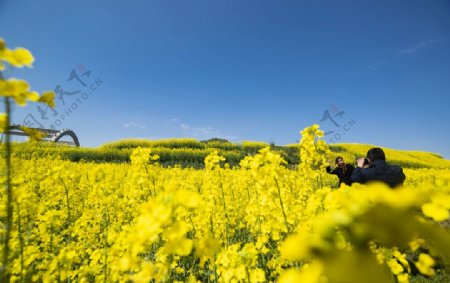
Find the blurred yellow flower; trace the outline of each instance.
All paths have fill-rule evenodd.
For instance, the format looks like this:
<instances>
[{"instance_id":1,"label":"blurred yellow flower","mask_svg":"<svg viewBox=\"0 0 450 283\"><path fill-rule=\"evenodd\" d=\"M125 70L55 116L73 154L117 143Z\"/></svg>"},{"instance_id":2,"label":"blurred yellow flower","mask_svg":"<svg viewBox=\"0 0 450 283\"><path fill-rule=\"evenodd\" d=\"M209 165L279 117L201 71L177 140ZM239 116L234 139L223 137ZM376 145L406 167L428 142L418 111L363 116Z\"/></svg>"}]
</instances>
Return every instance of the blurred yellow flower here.
<instances>
[{"instance_id":1,"label":"blurred yellow flower","mask_svg":"<svg viewBox=\"0 0 450 283\"><path fill-rule=\"evenodd\" d=\"M27 67L31 67L33 62L34 62L34 58L30 51L24 48L17 48L14 50L10 50L6 49L4 52L4 56L3 60L7 62L13 66L19 68L26 66Z\"/></svg>"},{"instance_id":2,"label":"blurred yellow flower","mask_svg":"<svg viewBox=\"0 0 450 283\"><path fill-rule=\"evenodd\" d=\"M449 219L449 211L448 209L433 202L434 203L427 203L423 205L422 206L422 210L425 215L432 218L436 221L443 221Z\"/></svg>"},{"instance_id":3,"label":"blurred yellow flower","mask_svg":"<svg viewBox=\"0 0 450 283\"><path fill-rule=\"evenodd\" d=\"M47 104L49 107L54 108L55 106L55 93L52 91L46 91L48 92L43 92L37 101ZM33 101L35 101L34 99Z\"/></svg>"},{"instance_id":4,"label":"blurred yellow flower","mask_svg":"<svg viewBox=\"0 0 450 283\"><path fill-rule=\"evenodd\" d=\"M419 256L418 260L415 264L416 266L422 274L430 276L434 276L435 275L435 271L433 268L434 264L435 266L435 261L430 255L421 253Z\"/></svg>"}]
</instances>

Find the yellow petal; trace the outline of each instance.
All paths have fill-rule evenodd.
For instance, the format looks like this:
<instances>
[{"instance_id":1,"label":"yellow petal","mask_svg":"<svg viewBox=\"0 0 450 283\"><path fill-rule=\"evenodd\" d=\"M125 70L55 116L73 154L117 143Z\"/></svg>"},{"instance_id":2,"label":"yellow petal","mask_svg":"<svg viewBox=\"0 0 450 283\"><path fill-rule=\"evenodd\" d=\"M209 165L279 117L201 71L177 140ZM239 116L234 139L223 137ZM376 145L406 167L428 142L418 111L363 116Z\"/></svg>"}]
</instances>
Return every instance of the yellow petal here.
<instances>
[{"instance_id":1,"label":"yellow petal","mask_svg":"<svg viewBox=\"0 0 450 283\"><path fill-rule=\"evenodd\" d=\"M28 134L30 141L39 141L43 139L46 135L46 134L36 129L32 128L30 128L22 126L21 129L22 130L26 133Z\"/></svg>"},{"instance_id":2,"label":"yellow petal","mask_svg":"<svg viewBox=\"0 0 450 283\"><path fill-rule=\"evenodd\" d=\"M27 98L27 94L25 93L18 93L13 96L14 101L15 99L16 104L18 104L20 106L25 106L27 101L26 98Z\"/></svg>"},{"instance_id":3,"label":"yellow petal","mask_svg":"<svg viewBox=\"0 0 450 283\"><path fill-rule=\"evenodd\" d=\"M54 108L55 106L55 100L54 102L55 97L55 93L51 91L50 91L42 93L42 94L38 101L47 104L49 107Z\"/></svg>"},{"instance_id":4,"label":"yellow petal","mask_svg":"<svg viewBox=\"0 0 450 283\"><path fill-rule=\"evenodd\" d=\"M6 130L8 125L7 124L7 114L5 113L0 113L0 132L2 132Z\"/></svg>"},{"instance_id":5,"label":"yellow petal","mask_svg":"<svg viewBox=\"0 0 450 283\"><path fill-rule=\"evenodd\" d=\"M415 263L416 267L418 268L421 273L430 276L434 276L435 274L435 270L432 268L435 264L435 262L433 258L427 254L423 254L423 253L419 255L418 262Z\"/></svg>"},{"instance_id":6,"label":"yellow petal","mask_svg":"<svg viewBox=\"0 0 450 283\"><path fill-rule=\"evenodd\" d=\"M13 50L10 56L10 64L16 67L22 67L24 66L31 67L33 62L34 62L34 58L29 50L28 50L24 48L15 48L17 49Z\"/></svg>"},{"instance_id":7,"label":"yellow petal","mask_svg":"<svg viewBox=\"0 0 450 283\"><path fill-rule=\"evenodd\" d=\"M425 215L432 218L436 221L443 221L449 219L449 211L441 206L437 205L434 203L427 203L422 206L422 210Z\"/></svg>"},{"instance_id":8,"label":"yellow petal","mask_svg":"<svg viewBox=\"0 0 450 283\"><path fill-rule=\"evenodd\" d=\"M38 93L34 91L30 92L28 92L27 95L27 99L34 102L39 101L40 98Z\"/></svg>"},{"instance_id":9,"label":"yellow petal","mask_svg":"<svg viewBox=\"0 0 450 283\"><path fill-rule=\"evenodd\" d=\"M3 96L11 96L13 97L22 93L26 93L29 92L29 86L27 82L23 80L19 80L12 78L14 79L2 80L0 82L0 94Z\"/></svg>"}]
</instances>

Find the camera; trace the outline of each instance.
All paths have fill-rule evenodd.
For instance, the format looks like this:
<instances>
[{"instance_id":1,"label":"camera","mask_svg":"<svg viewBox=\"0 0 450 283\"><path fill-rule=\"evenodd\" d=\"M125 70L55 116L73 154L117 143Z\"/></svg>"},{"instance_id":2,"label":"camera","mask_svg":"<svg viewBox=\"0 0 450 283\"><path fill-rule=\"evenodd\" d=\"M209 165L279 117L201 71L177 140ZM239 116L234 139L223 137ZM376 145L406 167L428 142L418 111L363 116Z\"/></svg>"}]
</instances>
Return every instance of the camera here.
<instances>
[{"instance_id":1,"label":"camera","mask_svg":"<svg viewBox=\"0 0 450 283\"><path fill-rule=\"evenodd\" d=\"M364 158L364 161L362 166L365 167L369 165L369 163L370 163L368 158ZM361 157L362 158L357 158L357 162L363 158Z\"/></svg>"},{"instance_id":2,"label":"camera","mask_svg":"<svg viewBox=\"0 0 450 283\"><path fill-rule=\"evenodd\" d=\"M369 159L368 158L364 158L364 166L369 165Z\"/></svg>"}]
</instances>

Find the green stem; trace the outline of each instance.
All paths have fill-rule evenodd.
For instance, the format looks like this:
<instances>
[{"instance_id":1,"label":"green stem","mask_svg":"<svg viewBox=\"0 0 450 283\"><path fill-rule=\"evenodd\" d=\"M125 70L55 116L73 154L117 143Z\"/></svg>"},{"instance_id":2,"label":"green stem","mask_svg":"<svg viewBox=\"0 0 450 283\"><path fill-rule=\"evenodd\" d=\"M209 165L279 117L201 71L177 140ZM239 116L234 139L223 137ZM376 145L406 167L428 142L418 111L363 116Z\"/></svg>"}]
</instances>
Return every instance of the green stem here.
<instances>
[{"instance_id":1,"label":"green stem","mask_svg":"<svg viewBox=\"0 0 450 283\"><path fill-rule=\"evenodd\" d=\"M65 196L66 197L67 215L67 223L69 223L69 225L71 221L71 217L70 204L69 191L64 181L60 176L59 179L62 184L63 184Z\"/></svg>"},{"instance_id":2,"label":"green stem","mask_svg":"<svg viewBox=\"0 0 450 283\"><path fill-rule=\"evenodd\" d=\"M103 232L104 240L104 266L104 282L108 282L108 231L110 224L110 217L109 212L107 208L105 208L105 210L103 218L104 234Z\"/></svg>"},{"instance_id":3,"label":"green stem","mask_svg":"<svg viewBox=\"0 0 450 283\"><path fill-rule=\"evenodd\" d=\"M20 274L21 282L22 282L25 280L23 279L24 275L24 240L22 234L22 223L20 211L20 205L18 201L17 204L17 212L18 222L17 220L18 228L18 232L20 247L20 256L21 270Z\"/></svg>"},{"instance_id":4,"label":"green stem","mask_svg":"<svg viewBox=\"0 0 450 283\"><path fill-rule=\"evenodd\" d=\"M147 176L148 181L150 182L150 174L148 168L146 164L144 164L144 166ZM153 190L155 193L155 184L154 180L152 180L153 186ZM152 192L151 190L147 190L150 192L150 196L152 196ZM153 177L152 175L152 179L154 179ZM156 197L156 192L155 195Z\"/></svg>"},{"instance_id":5,"label":"green stem","mask_svg":"<svg viewBox=\"0 0 450 283\"><path fill-rule=\"evenodd\" d=\"M245 268L247 278L247 282L250 283L251 282L250 273L248 269L248 267Z\"/></svg>"},{"instance_id":6,"label":"green stem","mask_svg":"<svg viewBox=\"0 0 450 283\"><path fill-rule=\"evenodd\" d=\"M290 232L289 226L286 213L285 212L284 205L282 200L280 187L277 179L275 177L274 179L277 186L278 195L280 202L281 209L283 214L286 228L288 233Z\"/></svg>"},{"instance_id":7,"label":"green stem","mask_svg":"<svg viewBox=\"0 0 450 283\"><path fill-rule=\"evenodd\" d=\"M229 217L227 212L227 208L225 200L224 190L223 186L222 179L220 172L218 172L218 173L220 180L220 186L223 203L224 214L227 221L226 222L225 226L226 242L226 247L228 247L229 243Z\"/></svg>"},{"instance_id":8,"label":"green stem","mask_svg":"<svg viewBox=\"0 0 450 283\"><path fill-rule=\"evenodd\" d=\"M11 113L11 105L9 97L5 97L4 99L5 105L6 115L6 125L7 125L5 133L4 133L6 137L5 142L5 153L4 151L6 177L5 186L7 198L6 203L6 213L7 215L5 223L5 230L4 235L3 250L2 269L0 275L2 282L10 282L9 265L9 257L10 249L9 245L11 234L12 222L13 216L12 197L11 170L11 140L9 130L11 119L10 117ZM0 72L0 80L4 80L2 75Z\"/></svg>"}]
</instances>

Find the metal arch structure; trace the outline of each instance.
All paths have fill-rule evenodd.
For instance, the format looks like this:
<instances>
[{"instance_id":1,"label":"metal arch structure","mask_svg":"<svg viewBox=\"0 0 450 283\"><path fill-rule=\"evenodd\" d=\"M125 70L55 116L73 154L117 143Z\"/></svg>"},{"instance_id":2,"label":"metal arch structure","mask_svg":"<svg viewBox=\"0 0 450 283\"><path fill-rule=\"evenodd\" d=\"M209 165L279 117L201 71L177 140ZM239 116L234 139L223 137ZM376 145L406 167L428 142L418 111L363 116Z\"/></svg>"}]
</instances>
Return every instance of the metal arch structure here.
<instances>
[{"instance_id":1,"label":"metal arch structure","mask_svg":"<svg viewBox=\"0 0 450 283\"><path fill-rule=\"evenodd\" d=\"M67 136L71 137L73 141L73 146L74 144L77 148L78 147L80 146L78 138L74 132L72 130L68 129L64 129L64 130L59 131L55 134L53 136L50 141L57 143L58 142L62 142L60 141L63 137Z\"/></svg>"},{"instance_id":2,"label":"metal arch structure","mask_svg":"<svg viewBox=\"0 0 450 283\"><path fill-rule=\"evenodd\" d=\"M78 147L80 146L79 140L75 132L69 129L57 130L52 129L34 128L28 127L29 129L41 131L44 134L43 141L58 143L62 143ZM11 125L7 133L13 136L30 136L26 132L22 130L22 125ZM66 141L60 140L65 137L71 137L72 141ZM2 138L3 141L3 135Z\"/></svg>"}]
</instances>

